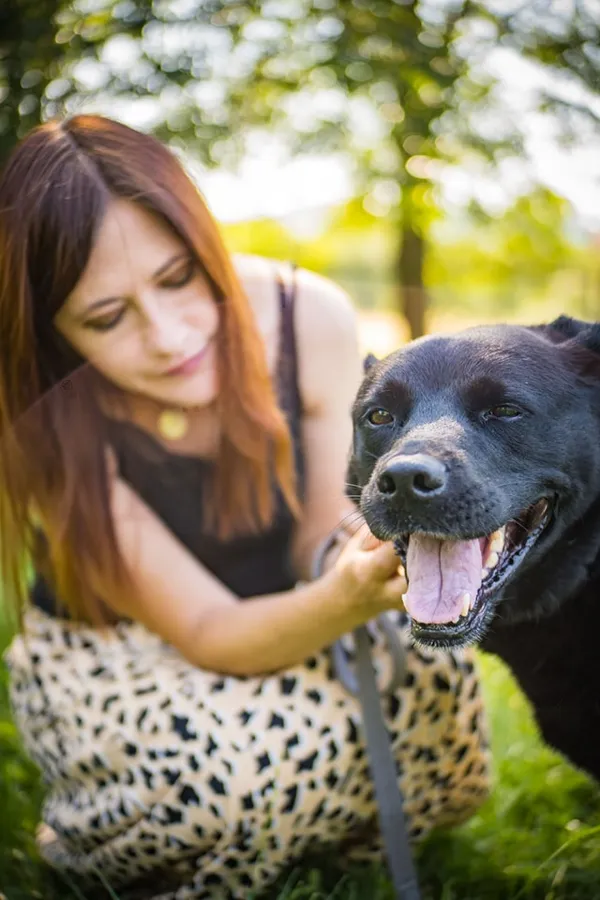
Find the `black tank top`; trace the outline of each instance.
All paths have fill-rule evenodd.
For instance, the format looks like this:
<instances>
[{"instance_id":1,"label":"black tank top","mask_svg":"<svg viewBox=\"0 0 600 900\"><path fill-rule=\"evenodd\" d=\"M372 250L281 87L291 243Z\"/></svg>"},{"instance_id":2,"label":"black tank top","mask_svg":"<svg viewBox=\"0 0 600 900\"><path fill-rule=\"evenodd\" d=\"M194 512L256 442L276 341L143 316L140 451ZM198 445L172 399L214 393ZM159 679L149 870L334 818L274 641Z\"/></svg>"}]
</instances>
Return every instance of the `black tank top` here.
<instances>
[{"instance_id":1,"label":"black tank top","mask_svg":"<svg viewBox=\"0 0 600 900\"><path fill-rule=\"evenodd\" d=\"M294 519L280 491L276 493L276 512L270 526L261 532L223 541L204 531L202 527L202 491L211 475L212 462L193 456L171 453L151 435L131 423L113 422L110 426L111 441L117 455L121 475L139 494L184 545L224 584L241 598L278 592L292 589L296 579L291 560L291 543L294 526ZM279 353L277 367L277 388L280 407L285 414L292 434L300 499L304 489L304 463L301 442L301 401L298 385L298 367L294 323L295 285L293 279L289 287L278 277L280 305ZM38 574L30 592L33 604L50 614L56 614L55 599L46 581ZM154 459L149 459L139 450L141 441L151 441ZM135 431L133 441L130 429Z\"/></svg>"}]
</instances>

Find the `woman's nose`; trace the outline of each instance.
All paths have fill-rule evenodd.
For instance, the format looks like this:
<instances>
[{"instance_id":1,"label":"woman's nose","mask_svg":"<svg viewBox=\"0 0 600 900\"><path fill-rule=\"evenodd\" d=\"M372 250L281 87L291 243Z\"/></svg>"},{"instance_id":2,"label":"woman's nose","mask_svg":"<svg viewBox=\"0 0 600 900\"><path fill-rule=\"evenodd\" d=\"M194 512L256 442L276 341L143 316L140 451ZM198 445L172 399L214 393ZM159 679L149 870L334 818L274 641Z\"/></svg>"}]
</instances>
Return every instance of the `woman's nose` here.
<instances>
[{"instance_id":1,"label":"woman's nose","mask_svg":"<svg viewBox=\"0 0 600 900\"><path fill-rule=\"evenodd\" d=\"M152 352L162 355L167 355L177 353L183 350L189 328L179 316L168 310L155 308L148 315L146 330L147 341Z\"/></svg>"}]
</instances>

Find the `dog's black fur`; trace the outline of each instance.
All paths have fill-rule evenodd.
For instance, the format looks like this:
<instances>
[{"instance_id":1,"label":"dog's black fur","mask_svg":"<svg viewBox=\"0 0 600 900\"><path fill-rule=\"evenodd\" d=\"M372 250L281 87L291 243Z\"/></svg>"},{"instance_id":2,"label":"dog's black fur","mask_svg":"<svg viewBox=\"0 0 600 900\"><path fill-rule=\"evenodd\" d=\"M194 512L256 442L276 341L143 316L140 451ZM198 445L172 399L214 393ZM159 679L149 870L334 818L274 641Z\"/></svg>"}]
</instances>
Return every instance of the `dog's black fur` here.
<instances>
[{"instance_id":1,"label":"dog's black fur","mask_svg":"<svg viewBox=\"0 0 600 900\"><path fill-rule=\"evenodd\" d=\"M526 327L500 325L470 329L453 336L434 336L417 340L379 362L371 358L353 408L354 438L348 473L348 494L357 501L372 531L383 540L401 540L402 535L419 532L446 539L464 540L488 535L545 497L550 505L544 528L498 589L492 588L476 610L455 624L424 626L412 622L413 635L418 644L453 647L476 643L507 662L533 706L545 740L598 780L600 774L600 325L561 317L549 325ZM401 486L391 492L382 490L381 477L393 461L408 457L432 460L445 471L442 487L428 493ZM366 418L376 408L390 415L377 414L375 425Z\"/></svg>"}]
</instances>

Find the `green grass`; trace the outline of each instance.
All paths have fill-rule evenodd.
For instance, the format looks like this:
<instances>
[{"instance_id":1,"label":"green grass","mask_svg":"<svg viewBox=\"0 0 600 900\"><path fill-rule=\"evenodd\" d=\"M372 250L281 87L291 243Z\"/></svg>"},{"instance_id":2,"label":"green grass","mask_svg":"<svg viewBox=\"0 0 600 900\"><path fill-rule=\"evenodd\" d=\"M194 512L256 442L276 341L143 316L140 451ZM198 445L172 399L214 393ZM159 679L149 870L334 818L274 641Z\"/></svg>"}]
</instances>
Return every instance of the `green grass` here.
<instances>
[{"instance_id":1,"label":"green grass","mask_svg":"<svg viewBox=\"0 0 600 900\"><path fill-rule=\"evenodd\" d=\"M459 829L433 834L418 850L417 857L424 900L597 900L600 896L600 790L540 743L527 706L504 667L491 657L482 657L482 668L491 721L496 773L494 794L477 816ZM5 672L0 670L0 891L9 900L79 900L90 897L42 866L37 857L33 836L43 790L34 767L24 758L6 704ZM393 900L383 868L357 871L349 877L315 861L290 871L271 894L272 900ZM8 641L8 628L0 624L0 652ZM117 896L104 888L97 898Z\"/></svg>"}]
</instances>

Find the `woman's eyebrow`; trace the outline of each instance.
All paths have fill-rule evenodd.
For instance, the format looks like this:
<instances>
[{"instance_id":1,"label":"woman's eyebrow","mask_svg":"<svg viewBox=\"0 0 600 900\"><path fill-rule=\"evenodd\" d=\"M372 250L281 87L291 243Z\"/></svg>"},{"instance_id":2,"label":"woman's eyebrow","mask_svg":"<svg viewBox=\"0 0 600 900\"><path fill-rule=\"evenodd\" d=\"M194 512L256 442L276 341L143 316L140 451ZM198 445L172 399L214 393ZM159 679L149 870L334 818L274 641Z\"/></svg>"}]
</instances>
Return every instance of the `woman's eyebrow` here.
<instances>
[{"instance_id":1,"label":"woman's eyebrow","mask_svg":"<svg viewBox=\"0 0 600 900\"><path fill-rule=\"evenodd\" d=\"M167 271L171 268L174 263L184 259L189 258L189 253L183 251L172 256L155 271L151 276L153 280L159 278ZM97 300L87 306L83 313L84 316L97 309L124 298L116 295Z\"/></svg>"}]
</instances>

